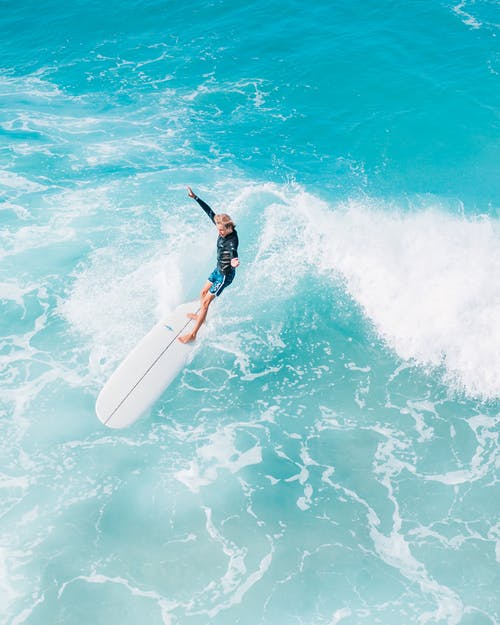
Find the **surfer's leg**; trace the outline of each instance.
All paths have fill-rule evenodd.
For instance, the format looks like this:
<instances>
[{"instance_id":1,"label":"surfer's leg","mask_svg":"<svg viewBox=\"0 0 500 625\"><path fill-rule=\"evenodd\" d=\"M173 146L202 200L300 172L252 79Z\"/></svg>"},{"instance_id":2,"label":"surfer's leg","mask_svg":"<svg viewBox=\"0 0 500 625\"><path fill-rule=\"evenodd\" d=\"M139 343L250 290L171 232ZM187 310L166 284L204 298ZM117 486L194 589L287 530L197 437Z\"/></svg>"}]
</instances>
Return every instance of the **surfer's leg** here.
<instances>
[{"instance_id":1,"label":"surfer's leg","mask_svg":"<svg viewBox=\"0 0 500 625\"><path fill-rule=\"evenodd\" d=\"M202 303L213 283L211 281L207 281L204 286L200 294L200 303Z\"/></svg>"},{"instance_id":2,"label":"surfer's leg","mask_svg":"<svg viewBox=\"0 0 500 625\"><path fill-rule=\"evenodd\" d=\"M215 298L215 294L211 293L207 291L201 302L200 310L196 318L196 322L192 330L188 333L178 338L178 340L183 343L194 341L196 338L197 333L199 329L205 320L207 315L208 309L211 303ZM210 282L208 286L211 286Z\"/></svg>"},{"instance_id":3,"label":"surfer's leg","mask_svg":"<svg viewBox=\"0 0 500 625\"><path fill-rule=\"evenodd\" d=\"M200 308L201 310L202 303L209 290L212 286L212 282L208 281L207 281L204 286L200 294ZM193 313L189 312L191 313L187 313L187 317L191 319L197 319L198 315L198 313Z\"/></svg>"}]
</instances>

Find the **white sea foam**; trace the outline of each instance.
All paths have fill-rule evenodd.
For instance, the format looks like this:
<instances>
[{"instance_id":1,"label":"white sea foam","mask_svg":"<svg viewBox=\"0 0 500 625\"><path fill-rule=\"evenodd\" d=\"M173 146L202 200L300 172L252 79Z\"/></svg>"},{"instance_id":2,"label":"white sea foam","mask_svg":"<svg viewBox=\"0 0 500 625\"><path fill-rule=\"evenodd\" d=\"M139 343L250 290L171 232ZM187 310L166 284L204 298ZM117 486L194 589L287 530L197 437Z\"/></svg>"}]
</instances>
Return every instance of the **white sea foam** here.
<instances>
[{"instance_id":1,"label":"white sea foam","mask_svg":"<svg viewBox=\"0 0 500 625\"><path fill-rule=\"evenodd\" d=\"M12 580L8 573L7 559L9 554L6 549L0 546L0 605L6 610L10 604L18 595L12 585Z\"/></svg>"},{"instance_id":2,"label":"white sea foam","mask_svg":"<svg viewBox=\"0 0 500 625\"><path fill-rule=\"evenodd\" d=\"M408 212L373 201L352 201L335 207L299 190L289 194L277 189L275 202L269 204L264 213L264 223L256 255L256 272L272 276L273 284L269 291L274 297L291 295L300 279L312 271L342 282L378 332L402 359L433 367L444 366L448 381L472 395L487 397L500 397L500 286L496 278L500 271L500 227L496 220L484 217L472 219L451 214L435 204L425 209ZM276 271L277 267L291 267L292 271Z\"/></svg>"},{"instance_id":3,"label":"white sea foam","mask_svg":"<svg viewBox=\"0 0 500 625\"><path fill-rule=\"evenodd\" d=\"M480 29L483 24L466 9L469 3L464 0L460 2L460 3L453 7L453 12L460 17L460 18L465 25L473 28L474 29ZM472 0L473 4L476 0Z\"/></svg>"},{"instance_id":4,"label":"white sea foam","mask_svg":"<svg viewBox=\"0 0 500 625\"><path fill-rule=\"evenodd\" d=\"M4 201L0 206L0 211L12 211L19 219L24 220L28 219L30 215L29 211L21 205L10 202Z\"/></svg>"},{"instance_id":5,"label":"white sea foam","mask_svg":"<svg viewBox=\"0 0 500 625\"><path fill-rule=\"evenodd\" d=\"M419 442L431 439L434 434L433 428L427 425L424 414L429 411L432 415L436 415L435 407L429 402L418 402L408 401L407 404L408 408L401 411L402 413L407 412L415 419L415 428L420 435Z\"/></svg>"},{"instance_id":6,"label":"white sea foam","mask_svg":"<svg viewBox=\"0 0 500 625\"><path fill-rule=\"evenodd\" d=\"M226 538L215 526L212 519L212 509L205 507L206 529L212 540L220 544L221 548L228 560L227 569L217 585L221 590L214 591L214 599L219 599L221 594L225 596L225 600L216 604L213 608L206 610L193 611L192 614L199 614L206 613L210 618L214 618L218 613L242 602L244 596L254 584L263 578L271 563L274 549L271 542L271 551L261 559L257 570L248 574L245 558L248 551L246 547L240 547L232 541Z\"/></svg>"},{"instance_id":7,"label":"white sea foam","mask_svg":"<svg viewBox=\"0 0 500 625\"><path fill-rule=\"evenodd\" d=\"M450 485L470 484L483 478L491 472L493 474L498 462L498 441L499 437L498 432L499 418L488 417L483 415L477 415L468 419L468 424L474 432L477 442L477 446L467 468L452 471L442 474L435 474L426 476L426 479L439 482Z\"/></svg>"},{"instance_id":8,"label":"white sea foam","mask_svg":"<svg viewBox=\"0 0 500 625\"><path fill-rule=\"evenodd\" d=\"M14 172L3 170L5 171L0 171L0 186L4 186L25 192L34 192L46 190L46 186L34 181Z\"/></svg>"},{"instance_id":9,"label":"white sea foam","mask_svg":"<svg viewBox=\"0 0 500 625\"><path fill-rule=\"evenodd\" d=\"M56 244L62 241L69 241L75 239L75 229L62 224L60 225L54 224L45 226L27 226L20 228L15 232L11 234L7 234L3 237L4 243L3 248L0 252L0 258L17 255L28 250L47 248L52 244Z\"/></svg>"},{"instance_id":10,"label":"white sea foam","mask_svg":"<svg viewBox=\"0 0 500 625\"><path fill-rule=\"evenodd\" d=\"M232 424L218 431L211 436L206 444L198 447L197 452L197 458L190 461L188 469L182 469L176 473L176 478L187 486L193 492L199 492L201 486L205 486L215 481L220 471L224 469L228 470L232 473L236 473L246 466L258 464L262 461L262 449L259 443L244 451L239 451L235 446L236 424Z\"/></svg>"},{"instance_id":11,"label":"white sea foam","mask_svg":"<svg viewBox=\"0 0 500 625\"><path fill-rule=\"evenodd\" d=\"M61 303L60 310L76 331L91 338L90 353L91 370L98 375L104 362L108 361L114 366L155 322L155 312L157 304L154 289L154 277L162 271L162 262L157 259L141 260L124 258L105 250L94 255L91 266L79 272L70 297L66 301ZM171 276L176 270L171 265L167 270Z\"/></svg>"},{"instance_id":12,"label":"white sea foam","mask_svg":"<svg viewBox=\"0 0 500 625\"><path fill-rule=\"evenodd\" d=\"M145 236L132 231L128 223L122 225L112 244L93 253L83 267L77 270L73 286L68 298L60 304L59 310L75 332L88 339L90 373L103 379L145 333L162 317L191 295L185 292L186 276L196 268L196 260L190 259L187 270L185 259L180 254L180 250L189 246L191 231L188 225L174 238L175 244L170 243L170 234L176 230L166 217L166 222L161 229L166 242L152 240L149 247L133 253L123 253L127 246L127 240L132 239L131 247L138 241L143 241ZM203 257L204 245L203 240L199 246L201 263Z\"/></svg>"},{"instance_id":13,"label":"white sea foam","mask_svg":"<svg viewBox=\"0 0 500 625\"><path fill-rule=\"evenodd\" d=\"M32 599L33 603L28 607L23 610L12 619L11 625L20 625L26 621L27 621L37 606L45 601L45 597L43 594L39 596L35 595Z\"/></svg>"},{"instance_id":14,"label":"white sea foam","mask_svg":"<svg viewBox=\"0 0 500 625\"><path fill-rule=\"evenodd\" d=\"M495 277L500 273L500 227L494 218L468 218L448 212L435 201L426 208L407 212L377 201L352 201L332 206L297 187L281 187L268 184L243 187L230 208L243 212L242 227L246 235L242 248L242 266L239 271L238 286L244 290L262 279L268 288L254 294L254 305L259 306L262 298L292 298L299 282L308 276L318 275L337 287L342 284L377 332L402 360L442 370L448 383L457 390L485 398L500 396L500 288ZM155 243L158 252L148 257L130 259L134 267L111 247L101 253L108 257L109 267L95 255L93 265L78 276L70 304L66 308L67 316L76 327L89 335L100 353L93 359L107 358L106 345L111 318L129 348L128 336L140 337L160 307L165 312L184 297L183 286L194 281L196 271L202 276L210 255L212 238L208 229L201 238L185 221L182 226L182 241L161 255L159 242ZM194 237L200 254L199 262L185 262L184 250L192 246ZM422 437L431 434L420 421ZM249 374L248 363L241 361L243 372ZM126 328L122 321L128 319Z\"/></svg>"},{"instance_id":15,"label":"white sea foam","mask_svg":"<svg viewBox=\"0 0 500 625\"><path fill-rule=\"evenodd\" d=\"M0 282L0 299L12 301L24 308L24 298L27 294L36 290L36 286L34 284L30 284L23 286L14 281L10 280Z\"/></svg>"},{"instance_id":16,"label":"white sea foam","mask_svg":"<svg viewBox=\"0 0 500 625\"><path fill-rule=\"evenodd\" d=\"M234 93L242 95L252 103L255 108L261 108L265 103L265 99L268 94L262 88L265 83L262 79L258 79L248 80L244 79L234 82L228 82L218 83L213 75L210 75L205 82L197 87L197 89L184 96L185 101L190 102L202 96L210 95L216 93Z\"/></svg>"},{"instance_id":17,"label":"white sea foam","mask_svg":"<svg viewBox=\"0 0 500 625\"><path fill-rule=\"evenodd\" d=\"M328 625L336 625L342 621L342 620L351 616L353 611L349 608L343 608L338 610L334 612Z\"/></svg>"},{"instance_id":18,"label":"white sea foam","mask_svg":"<svg viewBox=\"0 0 500 625\"><path fill-rule=\"evenodd\" d=\"M356 299L379 332L403 359L434 366L444 364L450 378L455 380L470 393L488 396L500 396L500 330L497 323L500 313L500 289L495 278L500 269L500 232L497 224L491 220L468 220L431 209L410 215L394 214L352 205L334 218L329 235L333 235L332 257L321 260L323 267L341 272L351 295Z\"/></svg>"},{"instance_id":19,"label":"white sea foam","mask_svg":"<svg viewBox=\"0 0 500 625\"><path fill-rule=\"evenodd\" d=\"M144 590L134 585L127 579L119 576L111 577L93 571L89 576L81 575L63 583L59 589L58 594L59 600L68 586L78 582L83 582L91 584L115 584L124 588L133 596L142 597L156 602L159 608L164 625L171 625L174 621L171 612L178 607L178 604L167 599L154 590Z\"/></svg>"},{"instance_id":20,"label":"white sea foam","mask_svg":"<svg viewBox=\"0 0 500 625\"><path fill-rule=\"evenodd\" d=\"M418 622L422 625L443 620L448 625L458 625L463 616L465 607L461 598L454 590L436 580L427 569L424 563L413 554L410 543L403 530L403 519L400 513L400 507L397 497L397 491L395 480L405 468L412 471L413 467L408 463L401 462L398 458L398 452L407 445L395 437L393 432L380 427L376 429L385 437L379 444L375 457L375 473L378 477L379 482L384 486L393 508L392 517L392 525L389 532L384 533L380 526L380 521L374 509L364 502L367 508L367 516L370 527L370 534L377 552L381 559L389 565L397 569L401 575L418 584L422 592L432 597L435 602L436 607L434 611L422 613L418 618Z\"/></svg>"},{"instance_id":21,"label":"white sea foam","mask_svg":"<svg viewBox=\"0 0 500 625\"><path fill-rule=\"evenodd\" d=\"M40 68L38 71L28 76L15 77L11 76L0 76L0 95L4 96L18 96L23 95L32 98L39 98L48 99L61 96L62 92L56 85L40 78L46 68Z\"/></svg>"}]
</instances>

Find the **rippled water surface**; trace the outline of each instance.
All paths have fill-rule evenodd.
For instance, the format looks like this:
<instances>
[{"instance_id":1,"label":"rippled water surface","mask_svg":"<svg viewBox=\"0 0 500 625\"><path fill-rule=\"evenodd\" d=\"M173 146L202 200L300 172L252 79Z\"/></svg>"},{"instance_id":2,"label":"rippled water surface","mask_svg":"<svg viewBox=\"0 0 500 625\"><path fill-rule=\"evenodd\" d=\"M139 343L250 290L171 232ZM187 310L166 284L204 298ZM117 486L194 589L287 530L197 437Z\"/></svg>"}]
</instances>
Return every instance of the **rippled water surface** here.
<instances>
[{"instance_id":1,"label":"rippled water surface","mask_svg":"<svg viewBox=\"0 0 500 625\"><path fill-rule=\"evenodd\" d=\"M235 0L38 2L0 3L0 229L0 623L7 625L88 624L209 625L490 625L500 623L498 444L500 380L499 72L499 6L491 0L258 2L247 4ZM93 407L100 388L123 357L162 315L196 295L213 267L216 232L185 190L188 184L217 211L230 213L238 223L241 263L235 282L213 306L191 362L148 415L126 430L107 430L96 418Z\"/></svg>"}]
</instances>

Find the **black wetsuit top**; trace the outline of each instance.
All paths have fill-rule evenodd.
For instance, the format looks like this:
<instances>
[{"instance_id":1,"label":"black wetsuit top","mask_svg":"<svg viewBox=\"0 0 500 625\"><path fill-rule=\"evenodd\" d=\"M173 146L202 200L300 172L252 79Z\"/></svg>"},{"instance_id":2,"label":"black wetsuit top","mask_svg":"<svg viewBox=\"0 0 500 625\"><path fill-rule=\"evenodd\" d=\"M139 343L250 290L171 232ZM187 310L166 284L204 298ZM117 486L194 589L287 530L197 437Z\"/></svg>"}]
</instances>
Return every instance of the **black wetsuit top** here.
<instances>
[{"instance_id":1,"label":"black wetsuit top","mask_svg":"<svg viewBox=\"0 0 500 625\"><path fill-rule=\"evenodd\" d=\"M217 268L225 275L233 273L235 271L231 264L231 260L234 258L238 258L238 236L236 230L234 229L224 237L219 234L217 241ZM215 225L215 213L204 201L197 197L194 198Z\"/></svg>"}]
</instances>

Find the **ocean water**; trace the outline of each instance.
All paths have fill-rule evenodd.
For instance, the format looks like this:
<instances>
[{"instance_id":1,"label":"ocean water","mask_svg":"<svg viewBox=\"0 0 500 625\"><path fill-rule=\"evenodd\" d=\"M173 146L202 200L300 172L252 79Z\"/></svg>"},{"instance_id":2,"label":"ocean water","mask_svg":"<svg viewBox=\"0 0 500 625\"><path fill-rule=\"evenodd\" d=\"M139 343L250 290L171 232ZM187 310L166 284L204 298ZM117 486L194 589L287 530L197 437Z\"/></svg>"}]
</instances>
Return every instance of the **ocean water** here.
<instances>
[{"instance_id":1,"label":"ocean water","mask_svg":"<svg viewBox=\"0 0 500 625\"><path fill-rule=\"evenodd\" d=\"M500 7L494 0L289 0L246 3L236 0L20 1L0 2L0 377L0 624L5 625L374 625L491 625L500 623L500 510L498 437L500 404L500 44ZM161 316L197 294L214 264L216 231L185 191L188 184L218 212L229 212L238 223L241 265L234 283L214 305L191 362L148 415L126 430L107 430L96 418L93 407L100 388L123 357Z\"/></svg>"}]
</instances>

